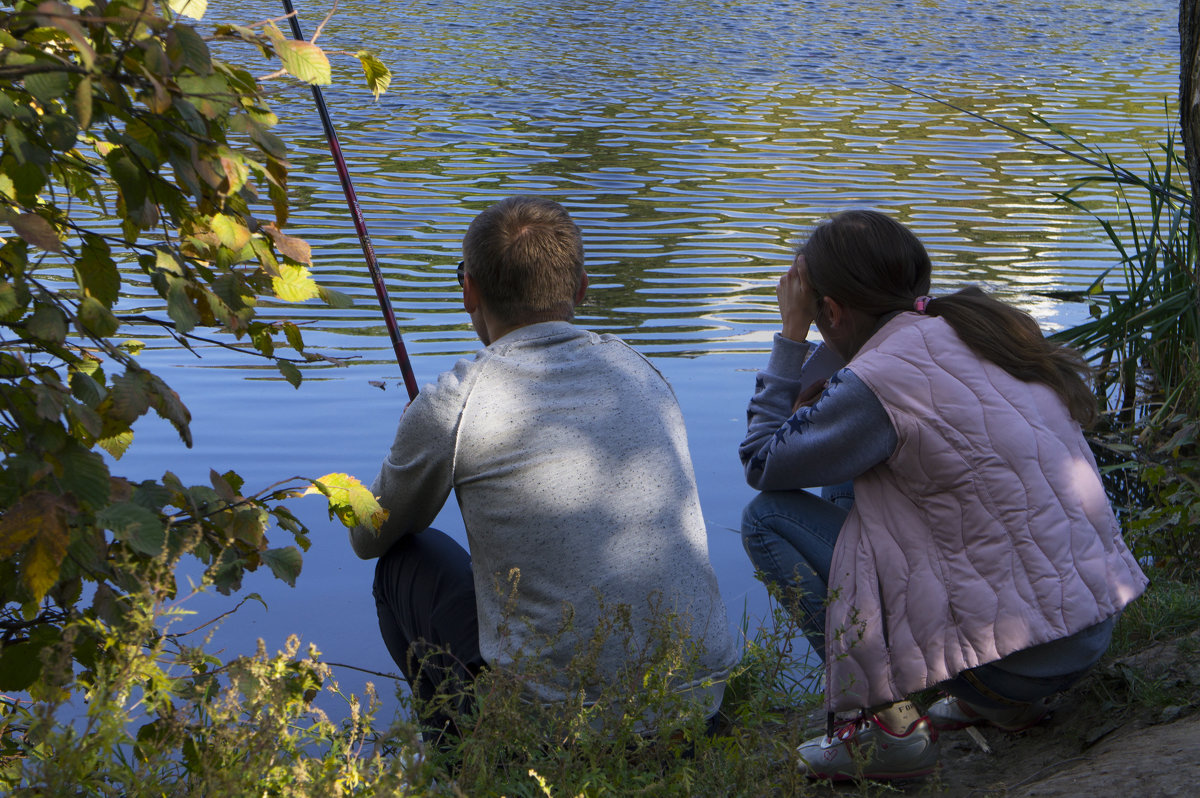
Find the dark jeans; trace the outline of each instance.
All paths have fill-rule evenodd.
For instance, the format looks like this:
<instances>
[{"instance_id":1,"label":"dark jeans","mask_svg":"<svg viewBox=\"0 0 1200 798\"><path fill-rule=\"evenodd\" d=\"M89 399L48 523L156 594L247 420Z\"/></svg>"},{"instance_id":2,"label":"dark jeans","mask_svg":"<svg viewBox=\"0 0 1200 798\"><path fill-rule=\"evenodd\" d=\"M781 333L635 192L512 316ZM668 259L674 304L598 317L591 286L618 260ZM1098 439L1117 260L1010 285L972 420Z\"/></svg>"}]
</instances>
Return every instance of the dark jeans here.
<instances>
[{"instance_id":1,"label":"dark jeans","mask_svg":"<svg viewBox=\"0 0 1200 798\"><path fill-rule=\"evenodd\" d=\"M381 633L389 652L409 684L416 699L418 713L426 729L423 736L431 742L439 742L444 732L460 737L455 719L472 708L471 683L485 664L479 651L477 613L470 557L460 545L441 531L431 528L399 540L377 563L373 590Z\"/></svg>"}]
</instances>

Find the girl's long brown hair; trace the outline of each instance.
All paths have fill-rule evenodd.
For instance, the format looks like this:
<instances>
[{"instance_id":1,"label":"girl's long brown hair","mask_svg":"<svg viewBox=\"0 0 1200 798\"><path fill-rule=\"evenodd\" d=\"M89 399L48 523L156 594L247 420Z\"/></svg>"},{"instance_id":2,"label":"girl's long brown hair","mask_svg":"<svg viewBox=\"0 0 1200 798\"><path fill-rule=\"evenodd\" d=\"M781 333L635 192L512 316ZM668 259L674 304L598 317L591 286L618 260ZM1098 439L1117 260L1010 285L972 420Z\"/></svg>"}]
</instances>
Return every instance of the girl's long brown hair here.
<instances>
[{"instance_id":1,"label":"girl's long brown hair","mask_svg":"<svg viewBox=\"0 0 1200 798\"><path fill-rule=\"evenodd\" d=\"M923 245L910 230L890 217L874 211L854 210L840 213L819 224L798 250L805 260L809 280L817 293L876 318L895 312L913 310L915 299L930 292L931 262ZM942 317L977 356L993 363L1021 381L1044 383L1058 394L1075 420L1089 427L1097 418L1097 403L1086 379L1090 369L1077 351L1046 340L1033 317L994 298L973 286L949 295L933 298L924 310L928 315Z\"/></svg>"}]
</instances>

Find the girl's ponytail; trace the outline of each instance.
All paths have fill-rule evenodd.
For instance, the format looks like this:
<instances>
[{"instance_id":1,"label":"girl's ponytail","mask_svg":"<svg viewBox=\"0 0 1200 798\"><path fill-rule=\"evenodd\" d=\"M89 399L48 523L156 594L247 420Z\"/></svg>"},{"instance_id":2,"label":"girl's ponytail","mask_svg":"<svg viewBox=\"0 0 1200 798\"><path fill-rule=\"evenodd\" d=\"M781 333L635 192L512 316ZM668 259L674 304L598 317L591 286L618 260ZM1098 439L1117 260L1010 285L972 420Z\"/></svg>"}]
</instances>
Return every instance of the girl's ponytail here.
<instances>
[{"instance_id":1,"label":"girl's ponytail","mask_svg":"<svg viewBox=\"0 0 1200 798\"><path fill-rule=\"evenodd\" d=\"M976 355L993 363L1020 380L1045 383L1059 395L1074 419L1088 427L1098 416L1096 399L1086 379L1090 371L1086 361L1075 351L1046 340L1033 317L985 294L979 288L967 288L947 296L928 298L932 266L924 246L908 228L886 215L874 211L854 210L840 213L818 225L797 252L804 256L810 282L819 293L876 319L901 311L916 311L942 317Z\"/></svg>"},{"instance_id":2,"label":"girl's ponytail","mask_svg":"<svg viewBox=\"0 0 1200 798\"><path fill-rule=\"evenodd\" d=\"M1045 338L1035 320L1026 313L991 297L976 287L968 287L950 295L932 298L925 304L925 313L943 318L955 331L961 340L979 357L995 364L1021 381L1042 383L1053 389L1064 402L1073 418L1085 427L1092 425L1098 417L1097 401L1086 379L1091 370L1083 357L1073 349L1053 343Z\"/></svg>"}]
</instances>

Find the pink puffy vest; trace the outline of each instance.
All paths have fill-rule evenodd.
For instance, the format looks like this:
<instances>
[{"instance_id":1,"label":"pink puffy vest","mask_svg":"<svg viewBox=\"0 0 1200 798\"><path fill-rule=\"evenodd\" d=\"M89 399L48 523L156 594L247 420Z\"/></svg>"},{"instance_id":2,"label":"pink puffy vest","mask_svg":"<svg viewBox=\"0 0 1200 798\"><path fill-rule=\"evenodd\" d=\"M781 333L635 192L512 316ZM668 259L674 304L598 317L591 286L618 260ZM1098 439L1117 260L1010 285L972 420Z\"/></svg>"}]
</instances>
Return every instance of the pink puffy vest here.
<instances>
[{"instance_id":1,"label":"pink puffy vest","mask_svg":"<svg viewBox=\"0 0 1200 798\"><path fill-rule=\"evenodd\" d=\"M827 705L832 712L886 703L1024 648L1068 636L1115 614L1144 590L1147 581L1124 542L1104 492L1097 467L1079 427L1055 392L1042 384L1022 382L973 354L943 319L904 312L879 329L848 366L878 396L896 429L899 442L891 458L855 479L855 505L841 531L833 554L827 622Z\"/></svg>"}]
</instances>

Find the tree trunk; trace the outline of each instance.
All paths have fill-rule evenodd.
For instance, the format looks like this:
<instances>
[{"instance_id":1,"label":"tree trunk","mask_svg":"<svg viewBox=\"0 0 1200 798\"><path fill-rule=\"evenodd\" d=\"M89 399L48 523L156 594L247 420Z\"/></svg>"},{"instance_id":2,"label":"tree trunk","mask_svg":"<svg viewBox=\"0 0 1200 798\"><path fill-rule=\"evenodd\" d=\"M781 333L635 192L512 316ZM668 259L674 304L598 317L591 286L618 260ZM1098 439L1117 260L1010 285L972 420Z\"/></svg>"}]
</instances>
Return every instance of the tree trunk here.
<instances>
[{"instance_id":1,"label":"tree trunk","mask_svg":"<svg viewBox=\"0 0 1200 798\"><path fill-rule=\"evenodd\" d=\"M1183 144L1189 173L1191 192L1194 201L1200 202L1200 0L1180 0L1179 17L1178 23L1181 55L1179 107ZM1200 221L1197 206L1193 204L1193 219Z\"/></svg>"}]
</instances>

